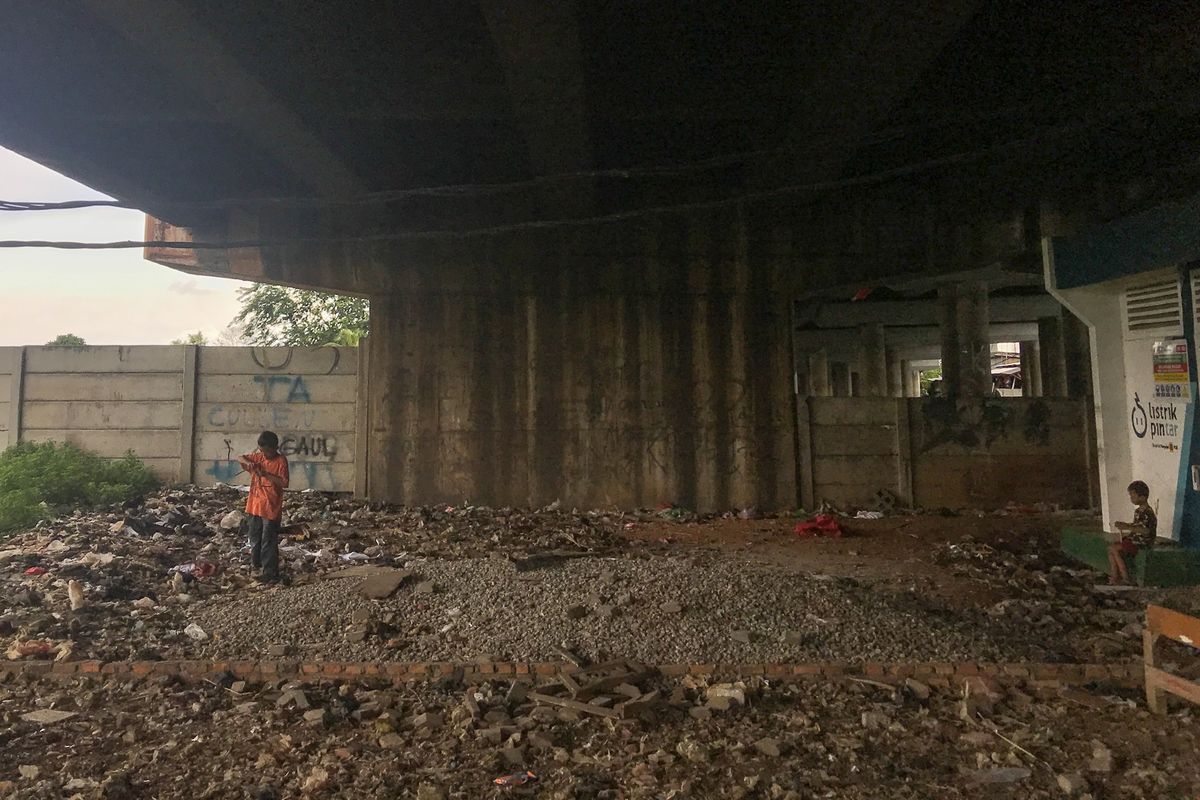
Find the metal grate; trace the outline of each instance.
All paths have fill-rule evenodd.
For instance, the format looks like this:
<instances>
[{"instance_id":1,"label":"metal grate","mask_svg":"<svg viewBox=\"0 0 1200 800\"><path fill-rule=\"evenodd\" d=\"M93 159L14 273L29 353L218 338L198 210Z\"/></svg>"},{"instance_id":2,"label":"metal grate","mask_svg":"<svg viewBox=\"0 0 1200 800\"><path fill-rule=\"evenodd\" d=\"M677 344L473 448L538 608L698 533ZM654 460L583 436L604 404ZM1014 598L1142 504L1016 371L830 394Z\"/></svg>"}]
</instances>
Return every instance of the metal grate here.
<instances>
[{"instance_id":1,"label":"metal grate","mask_svg":"<svg viewBox=\"0 0 1200 800\"><path fill-rule=\"evenodd\" d=\"M1136 332L1165 330L1178 331L1182 323L1182 302L1179 280L1170 279L1165 281L1129 289L1125 293L1125 305L1126 327L1129 332ZM1193 280L1193 291L1197 288Z\"/></svg>"}]
</instances>

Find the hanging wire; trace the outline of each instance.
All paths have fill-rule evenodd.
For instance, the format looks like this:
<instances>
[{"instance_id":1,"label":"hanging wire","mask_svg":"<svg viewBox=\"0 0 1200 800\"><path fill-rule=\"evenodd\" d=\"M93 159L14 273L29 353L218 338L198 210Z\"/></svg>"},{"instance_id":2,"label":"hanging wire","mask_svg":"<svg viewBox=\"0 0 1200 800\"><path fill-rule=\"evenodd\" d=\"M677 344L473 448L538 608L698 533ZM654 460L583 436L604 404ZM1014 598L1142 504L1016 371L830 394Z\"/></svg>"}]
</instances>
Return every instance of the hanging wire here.
<instances>
[{"instance_id":1,"label":"hanging wire","mask_svg":"<svg viewBox=\"0 0 1200 800\"><path fill-rule=\"evenodd\" d=\"M0 240L0 249L39 248L85 250L102 250L148 248L190 250L227 250L307 244L343 244L475 238L522 231L602 224L645 217L737 206L744 203L772 199L805 192L819 192L883 182L947 166L969 162L991 155L1044 142L1048 138L1076 133L1136 112L1128 110L1104 118L1048 128L1034 135L986 147L847 178L784 186L715 200L652 206L590 217L534 220L470 229L413 230L351 236L304 237L206 242L189 242L158 240L130 240L103 242L32 240Z\"/></svg>"},{"instance_id":2,"label":"hanging wire","mask_svg":"<svg viewBox=\"0 0 1200 800\"><path fill-rule=\"evenodd\" d=\"M808 139L801 148L797 146L744 151L682 164L565 172L512 182L457 184L374 191L345 196L302 197L296 196L225 198L181 201L163 200L154 202L159 207L173 209L219 210L231 207L329 207L377 204L417 197L452 198L481 197L531 189L559 183L586 180L624 180L671 177L738 166L750 162L798 154L816 156L833 151L843 152L847 141L837 136L816 140ZM971 115L961 114L923 123L885 127L855 141L853 146L860 148L898 140L908 134L921 133L957 125L1030 115L1030 110L1023 106L988 111ZM0 212L29 212L103 208L140 209L132 202L115 199L89 199L62 201L30 201L0 200ZM1121 111L1118 115L1141 113L1169 104L1153 103ZM808 163L814 165L833 164L836 160L819 161L809 158ZM1169 107L1179 108L1177 102Z\"/></svg>"}]
</instances>

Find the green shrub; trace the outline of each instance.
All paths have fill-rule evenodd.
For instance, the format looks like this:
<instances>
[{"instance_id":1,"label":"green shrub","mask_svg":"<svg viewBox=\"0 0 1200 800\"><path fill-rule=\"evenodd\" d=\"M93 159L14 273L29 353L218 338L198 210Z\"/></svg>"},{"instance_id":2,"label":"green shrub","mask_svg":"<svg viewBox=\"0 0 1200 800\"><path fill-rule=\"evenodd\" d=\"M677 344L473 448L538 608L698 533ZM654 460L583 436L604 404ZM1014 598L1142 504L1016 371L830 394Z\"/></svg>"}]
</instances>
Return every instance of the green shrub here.
<instances>
[{"instance_id":1,"label":"green shrub","mask_svg":"<svg viewBox=\"0 0 1200 800\"><path fill-rule=\"evenodd\" d=\"M72 444L46 443L19 443L0 453L0 532L31 526L39 520L77 507L120 503L156 487L158 481L148 468L131 453L113 462Z\"/></svg>"}]
</instances>

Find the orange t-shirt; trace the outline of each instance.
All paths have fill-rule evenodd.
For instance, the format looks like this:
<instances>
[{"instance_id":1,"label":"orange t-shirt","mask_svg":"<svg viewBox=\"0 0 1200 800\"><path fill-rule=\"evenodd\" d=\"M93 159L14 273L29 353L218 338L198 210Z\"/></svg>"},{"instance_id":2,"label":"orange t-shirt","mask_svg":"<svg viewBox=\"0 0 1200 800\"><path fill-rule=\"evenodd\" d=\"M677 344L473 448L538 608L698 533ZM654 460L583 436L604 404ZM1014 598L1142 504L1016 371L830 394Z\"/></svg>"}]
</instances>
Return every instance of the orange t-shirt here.
<instances>
[{"instance_id":1,"label":"orange t-shirt","mask_svg":"<svg viewBox=\"0 0 1200 800\"><path fill-rule=\"evenodd\" d=\"M248 459L251 463L260 465L264 471L282 478L282 487L259 475L252 474L249 493L246 505L246 513L269 520L279 520L282 514L283 490L289 483L289 466L285 456L278 454L272 459L267 459L260 451L249 455Z\"/></svg>"}]
</instances>

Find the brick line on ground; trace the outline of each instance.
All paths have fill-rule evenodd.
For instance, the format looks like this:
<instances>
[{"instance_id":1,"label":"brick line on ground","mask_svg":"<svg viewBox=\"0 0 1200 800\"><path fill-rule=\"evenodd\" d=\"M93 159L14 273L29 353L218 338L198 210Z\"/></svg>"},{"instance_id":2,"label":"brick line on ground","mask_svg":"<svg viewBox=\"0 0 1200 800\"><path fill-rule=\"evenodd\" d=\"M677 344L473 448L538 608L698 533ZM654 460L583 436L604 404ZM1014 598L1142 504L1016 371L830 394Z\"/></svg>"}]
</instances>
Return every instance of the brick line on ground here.
<instances>
[{"instance_id":1,"label":"brick line on ground","mask_svg":"<svg viewBox=\"0 0 1200 800\"><path fill-rule=\"evenodd\" d=\"M471 682L499 679L536 678L576 672L581 669L565 662L355 662L275 660L194 660L190 661L54 662L37 661L0 663L0 683L29 675L62 678L84 677L135 678L170 675L195 678L230 673L244 680L300 679L305 680L375 678L401 682L427 681L451 678ZM1001 681L1055 684L1104 683L1131 688L1143 686L1144 665L1138 661L1118 663L985 663L978 662L866 663L817 662L813 663L683 664L658 664L654 667L666 677L696 676L727 679L761 677L783 681L859 677L886 682L914 678L935 686L948 686L953 680L981 674Z\"/></svg>"}]
</instances>

